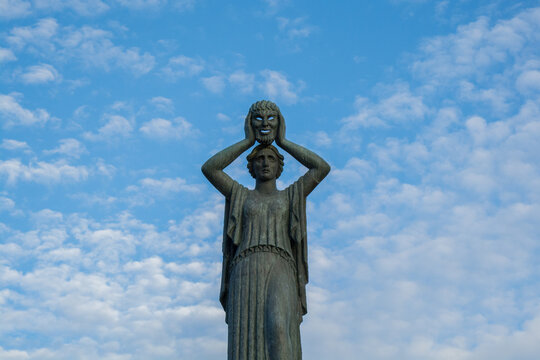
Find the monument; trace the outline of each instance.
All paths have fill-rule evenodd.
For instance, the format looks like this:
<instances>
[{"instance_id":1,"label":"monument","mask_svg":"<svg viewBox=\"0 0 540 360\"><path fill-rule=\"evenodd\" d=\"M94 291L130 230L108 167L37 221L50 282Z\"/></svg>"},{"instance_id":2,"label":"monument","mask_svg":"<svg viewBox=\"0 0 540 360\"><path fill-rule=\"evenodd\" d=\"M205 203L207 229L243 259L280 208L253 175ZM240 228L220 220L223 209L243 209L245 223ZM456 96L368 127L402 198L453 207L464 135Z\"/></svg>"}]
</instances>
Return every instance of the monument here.
<instances>
[{"instance_id":1,"label":"monument","mask_svg":"<svg viewBox=\"0 0 540 360\"><path fill-rule=\"evenodd\" d=\"M228 326L228 360L301 360L300 324L303 316L307 312L305 287L308 281L306 221L305 199L330 171L330 166L321 158L311 151L285 138L285 121L277 105L272 102L264 100L252 104L245 120L245 138L212 156L201 168L207 179L226 197L223 238L223 263L220 301L226 313L226 322ZM276 181L283 169L284 158L272 143L282 148L309 170L295 182L283 190L277 190ZM249 173L255 178L255 188L250 190L229 177L223 170L244 152L257 142L261 143L247 156Z\"/></svg>"}]
</instances>

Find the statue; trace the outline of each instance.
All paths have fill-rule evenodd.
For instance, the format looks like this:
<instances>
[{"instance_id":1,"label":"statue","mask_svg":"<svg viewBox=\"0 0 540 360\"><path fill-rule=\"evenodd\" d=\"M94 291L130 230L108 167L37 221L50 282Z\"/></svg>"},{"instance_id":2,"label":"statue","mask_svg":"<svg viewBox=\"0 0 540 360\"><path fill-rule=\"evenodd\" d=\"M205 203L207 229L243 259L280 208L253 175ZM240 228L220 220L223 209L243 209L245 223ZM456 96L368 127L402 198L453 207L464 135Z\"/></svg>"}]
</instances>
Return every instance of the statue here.
<instances>
[{"instance_id":1,"label":"statue","mask_svg":"<svg viewBox=\"0 0 540 360\"><path fill-rule=\"evenodd\" d=\"M250 108L244 124L245 138L212 156L202 167L202 171L207 178L226 198L223 238L223 264L220 301L226 313L226 322L228 326L228 360L301 360L300 324L307 311L305 287L308 281L305 199L330 171L330 166L321 158L309 150L286 139L284 118L275 103L264 100L254 103ZM310 170L284 190L276 190L276 180L282 172L284 158L272 144L275 140L276 144ZM260 142L247 157L249 173L256 179L254 190L249 190L228 176L223 170L239 156L256 142Z\"/></svg>"}]
</instances>

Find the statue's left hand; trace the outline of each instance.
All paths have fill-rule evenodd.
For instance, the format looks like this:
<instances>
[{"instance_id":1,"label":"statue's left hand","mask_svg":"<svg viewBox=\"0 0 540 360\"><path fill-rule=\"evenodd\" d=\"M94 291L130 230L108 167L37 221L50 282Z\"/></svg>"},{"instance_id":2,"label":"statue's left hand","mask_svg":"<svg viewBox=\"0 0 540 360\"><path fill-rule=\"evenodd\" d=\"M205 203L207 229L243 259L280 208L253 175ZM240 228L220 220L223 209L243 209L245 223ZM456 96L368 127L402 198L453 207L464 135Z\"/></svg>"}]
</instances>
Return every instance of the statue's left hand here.
<instances>
[{"instance_id":1,"label":"statue's left hand","mask_svg":"<svg viewBox=\"0 0 540 360\"><path fill-rule=\"evenodd\" d=\"M280 116L280 121L278 127L277 135L275 139L276 144L281 147L283 143L285 140L285 136L286 128L285 121L283 116Z\"/></svg>"}]
</instances>

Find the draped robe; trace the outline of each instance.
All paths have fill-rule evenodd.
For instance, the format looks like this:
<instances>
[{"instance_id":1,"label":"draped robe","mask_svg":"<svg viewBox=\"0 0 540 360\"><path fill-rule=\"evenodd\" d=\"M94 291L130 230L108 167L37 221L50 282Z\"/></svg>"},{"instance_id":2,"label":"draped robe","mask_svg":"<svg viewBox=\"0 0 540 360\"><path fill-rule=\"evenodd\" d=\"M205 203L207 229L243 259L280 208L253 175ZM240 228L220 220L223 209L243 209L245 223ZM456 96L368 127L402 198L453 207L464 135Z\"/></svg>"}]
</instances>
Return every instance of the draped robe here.
<instances>
[{"instance_id":1,"label":"draped robe","mask_svg":"<svg viewBox=\"0 0 540 360\"><path fill-rule=\"evenodd\" d=\"M307 312L305 287L308 281L307 255L306 216L303 175L298 181L269 198L253 198L257 194L234 181L231 192L226 201L223 237L223 266L220 296L220 301L226 313L226 319L229 329L228 360L267 360L278 359L297 360L301 359L301 352L299 327L303 315ZM260 202L261 213L254 213L249 207L253 207L253 201Z\"/></svg>"}]
</instances>

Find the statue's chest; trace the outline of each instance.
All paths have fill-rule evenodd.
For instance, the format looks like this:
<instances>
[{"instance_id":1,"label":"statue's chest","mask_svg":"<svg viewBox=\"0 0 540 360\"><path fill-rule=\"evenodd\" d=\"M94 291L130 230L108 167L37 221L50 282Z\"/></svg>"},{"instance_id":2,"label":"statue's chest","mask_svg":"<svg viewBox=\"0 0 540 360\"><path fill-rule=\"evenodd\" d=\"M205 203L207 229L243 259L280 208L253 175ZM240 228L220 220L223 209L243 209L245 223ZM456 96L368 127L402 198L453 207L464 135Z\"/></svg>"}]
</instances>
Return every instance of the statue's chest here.
<instances>
[{"instance_id":1,"label":"statue's chest","mask_svg":"<svg viewBox=\"0 0 540 360\"><path fill-rule=\"evenodd\" d=\"M245 202L243 210L243 215L245 219L249 220L264 218L269 219L267 218L287 219L289 206L285 192L281 192L271 195L260 195L253 191L248 196Z\"/></svg>"}]
</instances>

